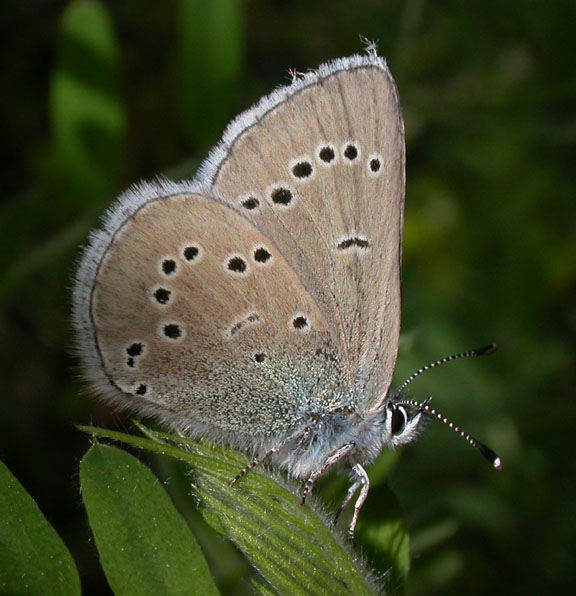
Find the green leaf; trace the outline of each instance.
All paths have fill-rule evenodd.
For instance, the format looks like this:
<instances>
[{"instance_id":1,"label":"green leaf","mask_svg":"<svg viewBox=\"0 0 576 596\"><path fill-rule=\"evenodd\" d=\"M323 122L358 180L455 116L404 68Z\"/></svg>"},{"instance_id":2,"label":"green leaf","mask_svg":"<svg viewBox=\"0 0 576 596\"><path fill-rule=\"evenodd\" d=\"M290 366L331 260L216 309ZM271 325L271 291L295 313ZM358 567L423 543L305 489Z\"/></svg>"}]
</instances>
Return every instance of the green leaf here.
<instances>
[{"instance_id":1,"label":"green leaf","mask_svg":"<svg viewBox=\"0 0 576 596\"><path fill-rule=\"evenodd\" d=\"M119 53L115 36L107 9L103 4L94 0L80 0L68 4L61 19L59 44L56 64L51 83L51 123L54 155L59 185L62 191L63 200L91 202L106 197L112 192L119 166L120 149L125 136L126 119L119 89Z\"/></svg>"},{"instance_id":2,"label":"green leaf","mask_svg":"<svg viewBox=\"0 0 576 596\"><path fill-rule=\"evenodd\" d=\"M239 79L244 57L242 3L237 0L180 0L177 20L178 76L178 90L181 118L184 129L192 142L202 147L207 144L211 145L218 137L222 127L222 122L230 120L236 84Z\"/></svg>"},{"instance_id":3,"label":"green leaf","mask_svg":"<svg viewBox=\"0 0 576 596\"><path fill-rule=\"evenodd\" d=\"M214 595L218 593L203 555L186 523L155 476L133 456L117 448L95 444L81 461L80 472L82 494L103 567L110 585L117 596L145 596L195 594Z\"/></svg>"},{"instance_id":4,"label":"green leaf","mask_svg":"<svg viewBox=\"0 0 576 596\"><path fill-rule=\"evenodd\" d=\"M79 576L74 562L68 550L58 535L43 515L36 504L26 491L4 464L0 461L0 594L24 596L60 596L64 594L71 596L81 595Z\"/></svg>"},{"instance_id":5,"label":"green leaf","mask_svg":"<svg viewBox=\"0 0 576 596\"><path fill-rule=\"evenodd\" d=\"M305 508L299 505L299 498L277 478L273 479L261 469L254 470L233 487L229 482L247 463L246 458L235 451L203 441L193 441L168 434L155 432L140 426L149 438L143 438L107 430L81 426L84 431L177 458L192 466L192 482L203 516L212 527L232 540L273 589L281 594L302 595L364 595L376 593L373 581L359 559L327 520L312 497Z\"/></svg>"}]
</instances>

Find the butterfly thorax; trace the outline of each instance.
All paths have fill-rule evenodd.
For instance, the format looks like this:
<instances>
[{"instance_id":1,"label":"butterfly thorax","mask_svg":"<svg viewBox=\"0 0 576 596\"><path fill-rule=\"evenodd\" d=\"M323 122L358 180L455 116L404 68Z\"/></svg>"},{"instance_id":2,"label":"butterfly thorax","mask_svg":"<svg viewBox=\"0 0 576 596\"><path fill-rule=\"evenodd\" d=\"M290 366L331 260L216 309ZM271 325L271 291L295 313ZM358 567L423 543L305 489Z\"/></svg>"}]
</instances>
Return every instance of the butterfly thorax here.
<instances>
[{"instance_id":1,"label":"butterfly thorax","mask_svg":"<svg viewBox=\"0 0 576 596\"><path fill-rule=\"evenodd\" d=\"M346 456L339 461L340 467L349 469L355 464L367 465L373 462L384 448L392 448L403 445L414 440L424 428L427 418L424 412L401 404L398 396L386 398L381 407L368 412L361 412L352 406L340 407L334 410L320 413L310 413L305 417L307 424L286 439L277 443L278 452L273 455L273 461L280 467L288 470L289 474L297 478L305 478L317 471L336 452L345 445L349 446Z\"/></svg>"},{"instance_id":2,"label":"butterfly thorax","mask_svg":"<svg viewBox=\"0 0 576 596\"><path fill-rule=\"evenodd\" d=\"M345 467L350 467L355 463L370 464L387 444L385 427L381 411L362 415L354 409L349 407L319 414L311 412L307 417L308 423L290 437L283 445L279 445L279 450L273 457L274 463L280 467L287 470L292 477L305 478L319 469L332 453L344 445L353 444L351 450L341 463Z\"/></svg>"}]
</instances>

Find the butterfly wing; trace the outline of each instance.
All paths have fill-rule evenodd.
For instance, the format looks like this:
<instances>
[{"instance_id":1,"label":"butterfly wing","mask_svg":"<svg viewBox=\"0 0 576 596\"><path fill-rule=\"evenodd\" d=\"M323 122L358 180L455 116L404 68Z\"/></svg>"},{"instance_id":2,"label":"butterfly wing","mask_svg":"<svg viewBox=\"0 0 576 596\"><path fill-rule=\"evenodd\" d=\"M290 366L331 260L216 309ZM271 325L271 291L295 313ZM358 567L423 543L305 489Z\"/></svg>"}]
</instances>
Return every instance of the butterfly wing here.
<instances>
[{"instance_id":1,"label":"butterfly wing","mask_svg":"<svg viewBox=\"0 0 576 596\"><path fill-rule=\"evenodd\" d=\"M74 296L74 318L86 373L119 406L155 415L194 434L226 437L231 444L250 445L252 435L277 435L289 432L305 412L324 411L354 402L361 409L375 408L388 391L396 357L400 319L400 252L404 181L403 128L395 87L383 60L373 55L336 61L266 98L234 122L202 168L199 179L192 183L145 185L124 194L105 220L103 230L94 234L78 270Z\"/></svg>"},{"instance_id":2,"label":"butterfly wing","mask_svg":"<svg viewBox=\"0 0 576 596\"><path fill-rule=\"evenodd\" d=\"M240 116L228 129L223 140L206 162L201 173L204 182L214 194L240 211L266 236L273 239L284 257L331 326L332 338L343 356L344 372L354 395L353 401L363 410L378 407L389 389L396 358L400 325L400 265L405 174L404 132L396 88L384 61L377 56L369 55L335 61L263 99L256 107Z\"/></svg>"},{"instance_id":3,"label":"butterfly wing","mask_svg":"<svg viewBox=\"0 0 576 596\"><path fill-rule=\"evenodd\" d=\"M154 415L193 434L227 437L232 444L250 444L251 435L281 435L302 418L302 411L313 410L318 404L330 408L340 403L345 394L345 382L341 379L338 348L333 345L328 323L274 243L240 214L213 199L189 192L170 195L170 189L148 187L135 190L121 200L102 231L94 237L79 272L75 298L76 322L88 374L118 406Z\"/></svg>"}]
</instances>

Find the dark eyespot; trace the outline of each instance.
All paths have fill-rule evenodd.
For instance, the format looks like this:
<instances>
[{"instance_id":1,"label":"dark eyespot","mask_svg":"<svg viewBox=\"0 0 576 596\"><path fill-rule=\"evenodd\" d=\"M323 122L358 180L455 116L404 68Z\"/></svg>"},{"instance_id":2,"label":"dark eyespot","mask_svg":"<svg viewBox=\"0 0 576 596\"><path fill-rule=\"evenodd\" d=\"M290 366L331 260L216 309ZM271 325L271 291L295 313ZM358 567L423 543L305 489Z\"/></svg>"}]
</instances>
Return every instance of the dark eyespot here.
<instances>
[{"instance_id":1,"label":"dark eyespot","mask_svg":"<svg viewBox=\"0 0 576 596\"><path fill-rule=\"evenodd\" d=\"M272 255L271 254L267 249L263 247L258 247L254 252L254 260L259 263L265 263L270 259Z\"/></svg>"},{"instance_id":2,"label":"dark eyespot","mask_svg":"<svg viewBox=\"0 0 576 596\"><path fill-rule=\"evenodd\" d=\"M195 246L189 246L185 248L184 247L183 255L184 253L184 257L187 261L191 261L195 259L199 254L199 248Z\"/></svg>"},{"instance_id":3,"label":"dark eyespot","mask_svg":"<svg viewBox=\"0 0 576 596\"><path fill-rule=\"evenodd\" d=\"M293 196L292 192L288 189L284 188L277 188L272 191L271 196L272 201L276 204L286 206L290 204L293 200Z\"/></svg>"},{"instance_id":4,"label":"dark eyespot","mask_svg":"<svg viewBox=\"0 0 576 596\"><path fill-rule=\"evenodd\" d=\"M143 384L140 384L136 391L136 394L141 395L145 395L147 391L147 386Z\"/></svg>"},{"instance_id":5,"label":"dark eyespot","mask_svg":"<svg viewBox=\"0 0 576 596\"><path fill-rule=\"evenodd\" d=\"M350 144L348 145L347 145L344 151L344 155L348 160L352 161L356 159L358 155L358 151L355 145Z\"/></svg>"},{"instance_id":6,"label":"dark eyespot","mask_svg":"<svg viewBox=\"0 0 576 596\"><path fill-rule=\"evenodd\" d=\"M169 300L171 295L171 291L164 288L159 288L154 292L154 296L158 303L162 304L166 304Z\"/></svg>"},{"instance_id":7,"label":"dark eyespot","mask_svg":"<svg viewBox=\"0 0 576 596\"><path fill-rule=\"evenodd\" d=\"M292 170L293 175L298 178L305 178L309 177L312 173L313 169L311 164L306 161L296 163L293 167Z\"/></svg>"},{"instance_id":8,"label":"dark eyespot","mask_svg":"<svg viewBox=\"0 0 576 596\"><path fill-rule=\"evenodd\" d=\"M406 415L403 409L397 407L391 410L391 431L394 436L401 434L404 430L406 425Z\"/></svg>"},{"instance_id":9,"label":"dark eyespot","mask_svg":"<svg viewBox=\"0 0 576 596\"><path fill-rule=\"evenodd\" d=\"M259 205L259 201L257 198L253 197L249 197L249 198L243 200L241 203L244 208L248 210L252 210L256 209Z\"/></svg>"},{"instance_id":10,"label":"dark eyespot","mask_svg":"<svg viewBox=\"0 0 576 596\"><path fill-rule=\"evenodd\" d=\"M298 316L293 319L293 324L294 328L298 330L302 330L306 328L308 325L308 320L303 316Z\"/></svg>"},{"instance_id":11,"label":"dark eyespot","mask_svg":"<svg viewBox=\"0 0 576 596\"><path fill-rule=\"evenodd\" d=\"M169 275L175 272L176 268L176 262L172 259L167 259L162 262L162 270L164 274Z\"/></svg>"},{"instance_id":12,"label":"dark eyespot","mask_svg":"<svg viewBox=\"0 0 576 596\"><path fill-rule=\"evenodd\" d=\"M319 155L320 159L326 163L329 163L333 161L335 157L335 153L333 149L330 147L322 147L319 152Z\"/></svg>"},{"instance_id":13,"label":"dark eyespot","mask_svg":"<svg viewBox=\"0 0 576 596\"><path fill-rule=\"evenodd\" d=\"M240 257L232 257L228 262L227 266L229 270L235 273L243 273L246 271L247 267L245 260Z\"/></svg>"},{"instance_id":14,"label":"dark eyespot","mask_svg":"<svg viewBox=\"0 0 576 596\"><path fill-rule=\"evenodd\" d=\"M182 332L181 328L176 324L168 324L164 326L164 335L169 338L172 339L177 339L181 336Z\"/></svg>"},{"instance_id":15,"label":"dark eyespot","mask_svg":"<svg viewBox=\"0 0 576 596\"><path fill-rule=\"evenodd\" d=\"M135 365L135 361L133 357L129 357L127 360L127 366L133 368Z\"/></svg>"},{"instance_id":16,"label":"dark eyespot","mask_svg":"<svg viewBox=\"0 0 576 596\"><path fill-rule=\"evenodd\" d=\"M381 166L380 160L376 158L373 158L370 162L370 170L375 173L379 171Z\"/></svg>"},{"instance_id":17,"label":"dark eyespot","mask_svg":"<svg viewBox=\"0 0 576 596\"><path fill-rule=\"evenodd\" d=\"M141 343L132 343L126 350L128 355L133 357L135 356L139 356L142 354L143 348L143 344Z\"/></svg>"},{"instance_id":18,"label":"dark eyespot","mask_svg":"<svg viewBox=\"0 0 576 596\"><path fill-rule=\"evenodd\" d=\"M254 356L254 360L258 363L262 363L266 359L266 355L263 353L256 353Z\"/></svg>"}]
</instances>

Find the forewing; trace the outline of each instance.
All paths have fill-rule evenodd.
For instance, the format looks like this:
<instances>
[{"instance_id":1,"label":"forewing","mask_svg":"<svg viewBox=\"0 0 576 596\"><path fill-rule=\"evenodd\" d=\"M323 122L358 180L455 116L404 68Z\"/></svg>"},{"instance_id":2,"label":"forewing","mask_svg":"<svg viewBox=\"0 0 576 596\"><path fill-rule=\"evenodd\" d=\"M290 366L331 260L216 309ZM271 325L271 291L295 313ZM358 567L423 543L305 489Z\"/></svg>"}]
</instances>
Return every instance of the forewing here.
<instances>
[{"instance_id":1,"label":"forewing","mask_svg":"<svg viewBox=\"0 0 576 596\"><path fill-rule=\"evenodd\" d=\"M383 60L371 55L336 61L262 100L259 105L239 117L229 128L224 138L204 167L204 177L216 195L240 211L274 242L330 325L333 340L343 354L345 372L360 409L375 408L388 391L396 359L400 325L400 272L404 185L404 140L403 125L395 85Z\"/></svg>"}]
</instances>

